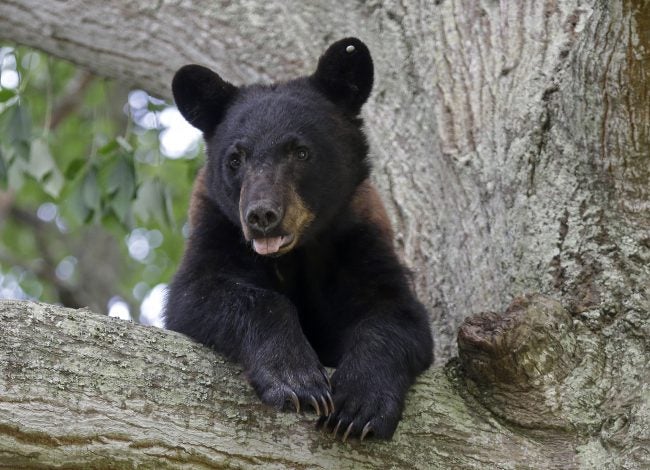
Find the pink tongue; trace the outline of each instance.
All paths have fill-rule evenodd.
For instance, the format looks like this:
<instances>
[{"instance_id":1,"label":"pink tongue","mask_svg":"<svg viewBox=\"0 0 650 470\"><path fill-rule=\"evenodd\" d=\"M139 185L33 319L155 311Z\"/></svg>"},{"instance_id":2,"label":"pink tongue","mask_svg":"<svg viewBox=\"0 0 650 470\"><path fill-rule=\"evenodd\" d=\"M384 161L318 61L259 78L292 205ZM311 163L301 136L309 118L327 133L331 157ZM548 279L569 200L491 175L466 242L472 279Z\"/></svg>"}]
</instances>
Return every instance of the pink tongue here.
<instances>
[{"instance_id":1,"label":"pink tongue","mask_svg":"<svg viewBox=\"0 0 650 470\"><path fill-rule=\"evenodd\" d=\"M282 242L285 237L279 236L278 237L268 238L259 238L253 240L253 245L254 249L257 253L261 255L265 255L275 253L281 248Z\"/></svg>"}]
</instances>

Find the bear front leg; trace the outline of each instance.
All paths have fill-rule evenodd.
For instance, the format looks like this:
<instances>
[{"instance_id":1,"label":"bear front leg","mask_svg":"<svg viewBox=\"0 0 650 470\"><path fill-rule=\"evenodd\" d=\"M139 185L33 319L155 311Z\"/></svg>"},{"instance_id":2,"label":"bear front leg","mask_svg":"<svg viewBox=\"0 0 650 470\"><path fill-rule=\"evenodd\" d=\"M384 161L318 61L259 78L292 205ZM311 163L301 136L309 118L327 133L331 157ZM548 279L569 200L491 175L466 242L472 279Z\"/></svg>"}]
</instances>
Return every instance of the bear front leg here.
<instances>
[{"instance_id":1,"label":"bear front leg","mask_svg":"<svg viewBox=\"0 0 650 470\"><path fill-rule=\"evenodd\" d=\"M425 310L415 299L404 304L377 306L378 311L352 326L345 352L332 378L335 412L327 418L321 418L319 424L336 436L341 436L344 442L348 437L364 438L368 435L388 439L394 434L402 413L406 394L416 377L431 364L433 343Z\"/></svg>"},{"instance_id":2,"label":"bear front leg","mask_svg":"<svg viewBox=\"0 0 650 470\"><path fill-rule=\"evenodd\" d=\"M333 405L328 375L302 332L295 308L289 300L274 291L258 288L238 282L210 279L210 285L194 282L187 283L177 278L170 288L165 315L167 328L187 335L238 362L244 367L246 376L263 403L282 409L293 407L298 411L312 407L319 415L328 416L333 409Z\"/></svg>"},{"instance_id":3,"label":"bear front leg","mask_svg":"<svg viewBox=\"0 0 650 470\"><path fill-rule=\"evenodd\" d=\"M301 330L294 307L286 300L271 308L267 308L265 313L267 317L252 328L256 330L246 336L239 359L246 369L247 378L263 402L282 409L292 406L299 412L310 407L320 416L329 416L334 409L329 376ZM278 307L282 313L276 314Z\"/></svg>"}]
</instances>

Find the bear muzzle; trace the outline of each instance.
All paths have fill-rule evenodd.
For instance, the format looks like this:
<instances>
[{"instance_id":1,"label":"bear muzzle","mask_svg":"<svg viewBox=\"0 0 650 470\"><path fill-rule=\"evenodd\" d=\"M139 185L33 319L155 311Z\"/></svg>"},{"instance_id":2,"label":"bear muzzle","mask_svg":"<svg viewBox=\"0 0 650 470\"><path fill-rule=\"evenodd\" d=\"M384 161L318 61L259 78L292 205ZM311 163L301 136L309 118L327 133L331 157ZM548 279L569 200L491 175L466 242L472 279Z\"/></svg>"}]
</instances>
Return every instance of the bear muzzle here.
<instances>
[{"instance_id":1,"label":"bear muzzle","mask_svg":"<svg viewBox=\"0 0 650 470\"><path fill-rule=\"evenodd\" d=\"M266 256L277 256L287 253L296 246L302 235L314 218L314 214L309 210L292 187L286 192L285 204L276 203L270 199L255 200L242 207L240 199L240 217L244 238L252 243L252 247L256 253Z\"/></svg>"}]
</instances>

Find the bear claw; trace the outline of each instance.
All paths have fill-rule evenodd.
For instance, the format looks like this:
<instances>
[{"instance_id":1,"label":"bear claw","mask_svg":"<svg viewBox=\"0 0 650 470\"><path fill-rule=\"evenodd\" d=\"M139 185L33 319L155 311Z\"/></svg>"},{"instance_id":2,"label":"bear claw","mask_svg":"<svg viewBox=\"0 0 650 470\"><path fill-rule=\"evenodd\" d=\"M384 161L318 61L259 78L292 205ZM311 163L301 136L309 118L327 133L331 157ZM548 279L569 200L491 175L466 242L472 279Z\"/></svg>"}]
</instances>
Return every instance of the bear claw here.
<instances>
[{"instance_id":1,"label":"bear claw","mask_svg":"<svg viewBox=\"0 0 650 470\"><path fill-rule=\"evenodd\" d=\"M327 393L327 397L329 402L330 408L330 414L335 412L335 407L332 396L331 395L328 391Z\"/></svg>"},{"instance_id":2,"label":"bear claw","mask_svg":"<svg viewBox=\"0 0 650 470\"><path fill-rule=\"evenodd\" d=\"M296 413L300 413L300 403L299 399L297 395L294 391L290 391L290 396L293 403L296 409Z\"/></svg>"},{"instance_id":3,"label":"bear claw","mask_svg":"<svg viewBox=\"0 0 650 470\"><path fill-rule=\"evenodd\" d=\"M355 421L349 424L342 435L342 442L346 442L349 437L356 436L362 441L371 434L374 430L372 426L372 419L365 424L359 436L356 431L353 432ZM329 429L329 424L334 415L330 414L329 416L323 416L317 421L316 425L318 429L326 430ZM338 437L338 432L345 419L341 418L330 434L333 436Z\"/></svg>"},{"instance_id":4,"label":"bear claw","mask_svg":"<svg viewBox=\"0 0 650 470\"><path fill-rule=\"evenodd\" d=\"M372 428L370 425L371 423L369 422L371 421L367 422L363 429L360 437L360 441L363 441L366 436L369 432L372 432Z\"/></svg>"},{"instance_id":5,"label":"bear claw","mask_svg":"<svg viewBox=\"0 0 650 470\"><path fill-rule=\"evenodd\" d=\"M316 423L316 428L325 430L328 429L328 425L333 415L334 414L329 414L329 415L325 417L325 416L319 418Z\"/></svg>"},{"instance_id":6,"label":"bear claw","mask_svg":"<svg viewBox=\"0 0 650 470\"><path fill-rule=\"evenodd\" d=\"M340 419L332 432L332 434L335 438L337 435L337 433L340 426L342 422L342 419Z\"/></svg>"},{"instance_id":7,"label":"bear claw","mask_svg":"<svg viewBox=\"0 0 650 470\"><path fill-rule=\"evenodd\" d=\"M311 396L310 397L310 403L316 412L316 413L319 417L321 415L320 408L317 401L314 397L313 395Z\"/></svg>"},{"instance_id":8,"label":"bear claw","mask_svg":"<svg viewBox=\"0 0 650 470\"><path fill-rule=\"evenodd\" d=\"M354 421L350 423L342 437L342 442L346 442L347 439L353 427L354 423Z\"/></svg>"},{"instance_id":9,"label":"bear claw","mask_svg":"<svg viewBox=\"0 0 650 470\"><path fill-rule=\"evenodd\" d=\"M323 416L327 416L331 414L328 404L324 396L321 396L320 399L322 403L324 411Z\"/></svg>"}]
</instances>

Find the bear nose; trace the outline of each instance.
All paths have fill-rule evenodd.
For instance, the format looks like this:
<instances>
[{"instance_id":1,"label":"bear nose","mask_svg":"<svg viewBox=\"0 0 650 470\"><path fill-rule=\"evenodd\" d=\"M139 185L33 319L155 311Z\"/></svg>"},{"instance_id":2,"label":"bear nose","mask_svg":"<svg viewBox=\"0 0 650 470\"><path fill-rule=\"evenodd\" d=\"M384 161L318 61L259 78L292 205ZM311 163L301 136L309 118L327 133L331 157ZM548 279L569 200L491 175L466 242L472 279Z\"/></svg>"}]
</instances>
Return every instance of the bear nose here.
<instances>
[{"instance_id":1,"label":"bear nose","mask_svg":"<svg viewBox=\"0 0 650 470\"><path fill-rule=\"evenodd\" d=\"M266 200L251 203L246 212L246 221L250 228L263 232L267 232L277 227L281 221L282 215L282 210L270 201Z\"/></svg>"}]
</instances>

